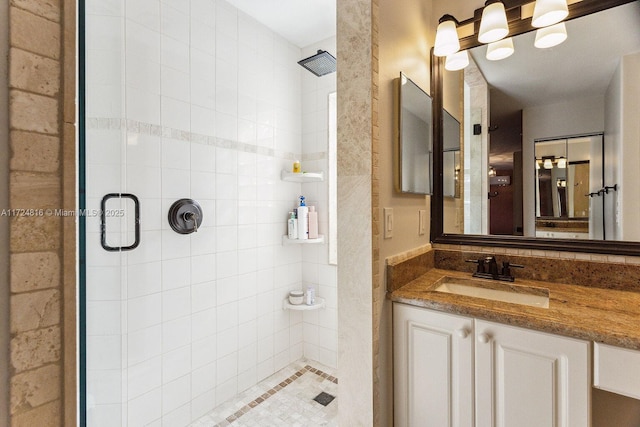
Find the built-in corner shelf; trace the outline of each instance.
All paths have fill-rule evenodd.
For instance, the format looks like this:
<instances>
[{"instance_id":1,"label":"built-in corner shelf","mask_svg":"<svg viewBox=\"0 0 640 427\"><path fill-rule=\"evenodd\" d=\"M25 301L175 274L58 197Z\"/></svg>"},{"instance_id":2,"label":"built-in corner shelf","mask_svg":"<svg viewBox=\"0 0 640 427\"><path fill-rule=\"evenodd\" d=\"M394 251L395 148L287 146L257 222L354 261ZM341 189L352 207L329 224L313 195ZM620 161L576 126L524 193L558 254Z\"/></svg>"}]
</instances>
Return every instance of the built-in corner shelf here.
<instances>
[{"instance_id":1,"label":"built-in corner shelf","mask_svg":"<svg viewBox=\"0 0 640 427\"><path fill-rule=\"evenodd\" d=\"M282 244L284 245L299 244L307 244L324 243L324 235L319 235L318 238L312 239L289 239L287 235L282 236Z\"/></svg>"},{"instance_id":2,"label":"built-in corner shelf","mask_svg":"<svg viewBox=\"0 0 640 427\"><path fill-rule=\"evenodd\" d=\"M297 305L291 304L287 297L283 301L283 310L290 309L288 310L306 311L319 309L325 307L326 303L325 298L315 297L315 304L311 305L301 304Z\"/></svg>"},{"instance_id":3,"label":"built-in corner shelf","mask_svg":"<svg viewBox=\"0 0 640 427\"><path fill-rule=\"evenodd\" d=\"M324 172L305 172L295 173L285 170L281 170L281 179L284 181L304 183L311 182L318 182L324 180Z\"/></svg>"}]
</instances>

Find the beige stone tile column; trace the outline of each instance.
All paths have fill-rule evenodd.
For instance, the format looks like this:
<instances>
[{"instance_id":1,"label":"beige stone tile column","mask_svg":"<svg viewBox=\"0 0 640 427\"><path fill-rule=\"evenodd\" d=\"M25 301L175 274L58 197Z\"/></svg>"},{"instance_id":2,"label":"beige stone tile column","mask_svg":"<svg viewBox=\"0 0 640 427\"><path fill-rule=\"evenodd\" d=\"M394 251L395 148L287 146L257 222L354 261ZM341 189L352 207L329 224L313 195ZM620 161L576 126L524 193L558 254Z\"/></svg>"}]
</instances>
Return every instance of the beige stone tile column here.
<instances>
[{"instance_id":1,"label":"beige stone tile column","mask_svg":"<svg viewBox=\"0 0 640 427\"><path fill-rule=\"evenodd\" d=\"M347 426L374 426L374 402L377 395L374 391L374 368L377 358L376 323L373 298L374 266L377 261L373 232L377 185L374 179L375 151L373 141L377 141L377 56L377 29L375 24L377 9L377 0L345 0L337 2L338 106L338 293L339 338L338 361L339 379L339 424Z\"/></svg>"},{"instance_id":2,"label":"beige stone tile column","mask_svg":"<svg viewBox=\"0 0 640 427\"><path fill-rule=\"evenodd\" d=\"M65 419L63 376L71 377L71 383L75 383L75 359L67 360L67 370L63 369L64 356L62 316L64 287L75 299L75 226L72 218L63 238L63 228L69 221L56 214L58 209L74 209L75 179L67 180L68 190L63 193L63 177L68 170L63 167L63 133L69 133L65 121L73 127L75 113L63 116L63 105L69 105L74 112L75 82L75 30L74 1L68 1L70 8L65 9L59 0L11 0L9 7L9 110L10 148L9 207L12 211L10 223L10 417L12 426L56 426L74 423L75 395L72 388L69 393L72 404L65 409L70 418ZM70 171L75 174L75 132L71 132L65 152ZM71 259L74 273L63 283L62 259ZM67 350L72 356L75 351L75 336L72 329ZM71 313L75 325L75 301L66 307L66 313ZM63 84L62 60L70 61L64 72L69 76ZM68 30L67 46L63 47L63 29ZM64 98L65 83L69 87ZM64 18L64 10L70 13Z\"/></svg>"}]
</instances>

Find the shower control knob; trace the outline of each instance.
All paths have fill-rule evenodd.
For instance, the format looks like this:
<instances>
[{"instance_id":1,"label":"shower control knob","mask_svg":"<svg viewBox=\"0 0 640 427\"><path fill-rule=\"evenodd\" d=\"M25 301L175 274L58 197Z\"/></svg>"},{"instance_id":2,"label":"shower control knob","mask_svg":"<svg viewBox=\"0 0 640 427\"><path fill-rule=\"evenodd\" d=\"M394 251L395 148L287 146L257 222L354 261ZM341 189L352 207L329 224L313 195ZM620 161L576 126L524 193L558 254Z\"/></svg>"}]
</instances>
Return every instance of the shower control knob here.
<instances>
[{"instance_id":1,"label":"shower control knob","mask_svg":"<svg viewBox=\"0 0 640 427\"><path fill-rule=\"evenodd\" d=\"M203 212L201 206L195 200L186 198L184 199L180 199L173 203L169 210L168 217L169 224L174 231L180 234L189 234L195 232L197 232L201 225L203 218Z\"/></svg>"}]
</instances>

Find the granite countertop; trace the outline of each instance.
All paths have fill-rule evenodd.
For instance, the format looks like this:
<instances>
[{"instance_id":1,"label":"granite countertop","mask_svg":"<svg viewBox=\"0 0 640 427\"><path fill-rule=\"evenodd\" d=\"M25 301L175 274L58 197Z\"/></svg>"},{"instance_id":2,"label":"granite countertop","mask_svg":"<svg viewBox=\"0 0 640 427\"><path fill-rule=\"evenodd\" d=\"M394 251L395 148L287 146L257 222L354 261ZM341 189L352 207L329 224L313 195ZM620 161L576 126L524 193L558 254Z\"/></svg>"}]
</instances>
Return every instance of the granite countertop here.
<instances>
[{"instance_id":1,"label":"granite countertop","mask_svg":"<svg viewBox=\"0 0 640 427\"><path fill-rule=\"evenodd\" d=\"M640 350L640 293L521 279L516 278L515 285L549 289L549 308L542 308L438 292L430 290L444 276L471 279L471 274L447 270L431 269L421 276L389 294L388 298L393 301L496 322L566 336L618 346L626 348Z\"/></svg>"}]
</instances>

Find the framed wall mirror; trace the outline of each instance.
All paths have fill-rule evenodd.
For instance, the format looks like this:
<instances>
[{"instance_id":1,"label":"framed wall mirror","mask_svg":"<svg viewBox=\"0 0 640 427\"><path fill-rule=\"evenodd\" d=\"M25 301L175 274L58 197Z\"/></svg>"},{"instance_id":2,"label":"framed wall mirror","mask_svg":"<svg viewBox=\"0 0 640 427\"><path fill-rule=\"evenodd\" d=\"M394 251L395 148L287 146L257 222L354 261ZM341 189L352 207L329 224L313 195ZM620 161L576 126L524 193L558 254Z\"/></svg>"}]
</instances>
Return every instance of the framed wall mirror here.
<instances>
[{"instance_id":1,"label":"framed wall mirror","mask_svg":"<svg viewBox=\"0 0 640 427\"><path fill-rule=\"evenodd\" d=\"M432 195L433 127L432 98L406 75L401 73L398 79L397 100L398 157L396 179L396 190L403 193L423 194Z\"/></svg>"},{"instance_id":2,"label":"framed wall mirror","mask_svg":"<svg viewBox=\"0 0 640 427\"><path fill-rule=\"evenodd\" d=\"M532 1L505 1L514 50L510 57L500 60L487 60L487 45L480 45L475 34L460 40L462 48L469 51L470 65L462 71L445 71L443 58L432 56L432 93L434 97L434 197L432 201L432 240L436 243L479 245L500 245L506 247L640 255L640 226L636 219L640 204L640 172L636 165L640 163L640 132L635 124L640 108L640 1L586 0L569 5L569 16L565 23L568 36L564 43L547 49L534 48L536 33L524 11ZM445 146L446 114L443 107L461 118L463 165L459 177L464 208L456 223L443 219L452 217L451 204L447 201L450 185L446 176L449 153ZM476 12L473 18L460 23L477 29L481 13Z\"/></svg>"}]
</instances>

